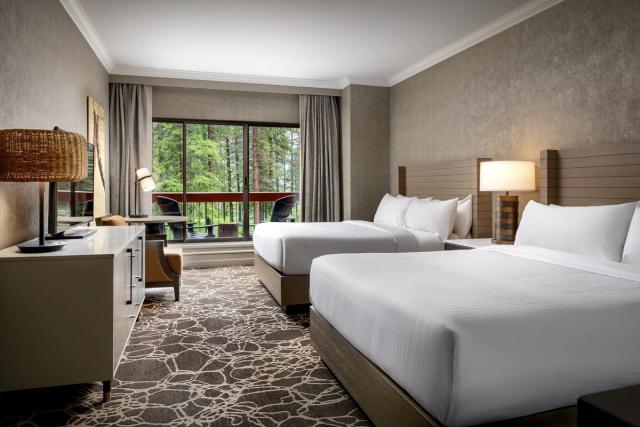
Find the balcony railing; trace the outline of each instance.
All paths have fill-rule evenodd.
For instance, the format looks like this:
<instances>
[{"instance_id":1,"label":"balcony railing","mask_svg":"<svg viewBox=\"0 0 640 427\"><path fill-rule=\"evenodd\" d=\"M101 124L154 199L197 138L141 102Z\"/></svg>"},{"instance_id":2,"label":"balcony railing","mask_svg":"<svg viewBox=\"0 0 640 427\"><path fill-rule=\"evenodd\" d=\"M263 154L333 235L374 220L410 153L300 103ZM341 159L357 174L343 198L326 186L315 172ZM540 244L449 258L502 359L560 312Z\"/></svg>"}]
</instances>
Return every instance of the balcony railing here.
<instances>
[{"instance_id":1,"label":"balcony railing","mask_svg":"<svg viewBox=\"0 0 640 427\"><path fill-rule=\"evenodd\" d=\"M180 192L155 192L151 194L154 207L154 214L162 214L157 205L157 197L164 197L175 200L179 205L181 212L187 216L191 224L197 226L215 225L212 227L195 228L188 236L188 240L194 240L228 238L250 238L256 224L270 221L274 202L283 197L294 195L298 196L299 192L249 192L249 229L245 234L243 215L243 192L188 192L184 194ZM299 221L299 211L297 203L291 214L293 220ZM167 230L169 239L183 239L174 232ZM183 197L186 197L186 211L183 212Z\"/></svg>"}]
</instances>

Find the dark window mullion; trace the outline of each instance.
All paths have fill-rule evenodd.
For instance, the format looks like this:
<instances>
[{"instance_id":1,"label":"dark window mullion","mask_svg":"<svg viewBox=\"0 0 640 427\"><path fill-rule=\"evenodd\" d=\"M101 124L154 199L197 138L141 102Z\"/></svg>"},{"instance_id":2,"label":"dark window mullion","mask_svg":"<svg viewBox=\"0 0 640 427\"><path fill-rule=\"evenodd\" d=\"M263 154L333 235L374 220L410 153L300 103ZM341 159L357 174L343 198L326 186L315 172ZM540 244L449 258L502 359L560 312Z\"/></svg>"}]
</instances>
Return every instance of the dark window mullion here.
<instances>
[{"instance_id":1,"label":"dark window mullion","mask_svg":"<svg viewBox=\"0 0 640 427\"><path fill-rule=\"evenodd\" d=\"M183 237L182 241L186 243L188 236L188 230L187 226L188 220L187 201L187 125L186 121L182 121L182 179L183 187L182 210L183 214L187 219L184 225L183 232Z\"/></svg>"},{"instance_id":2,"label":"dark window mullion","mask_svg":"<svg viewBox=\"0 0 640 427\"><path fill-rule=\"evenodd\" d=\"M249 151L250 153L249 144L249 126L246 122L243 126L243 236L244 240L250 240L249 223L250 225L249 190Z\"/></svg>"}]
</instances>

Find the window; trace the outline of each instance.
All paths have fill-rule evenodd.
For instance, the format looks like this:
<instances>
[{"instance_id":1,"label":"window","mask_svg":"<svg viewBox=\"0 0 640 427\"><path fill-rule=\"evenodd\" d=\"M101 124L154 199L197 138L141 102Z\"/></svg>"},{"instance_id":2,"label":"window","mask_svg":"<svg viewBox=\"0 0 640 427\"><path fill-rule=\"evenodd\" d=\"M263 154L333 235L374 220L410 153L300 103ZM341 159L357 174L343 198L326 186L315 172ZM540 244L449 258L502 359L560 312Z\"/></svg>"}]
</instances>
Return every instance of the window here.
<instances>
[{"instance_id":1,"label":"window","mask_svg":"<svg viewBox=\"0 0 640 427\"><path fill-rule=\"evenodd\" d=\"M182 224L169 224L168 239L194 241L232 239L250 239L256 224L270 220L275 201L283 197L299 195L300 181L300 153L299 130L295 125L279 125L190 121L177 121L156 119L153 124L153 171L157 186L153 194L154 215L185 215L190 219L185 233ZM299 211L296 203L288 220L299 221Z\"/></svg>"}]
</instances>

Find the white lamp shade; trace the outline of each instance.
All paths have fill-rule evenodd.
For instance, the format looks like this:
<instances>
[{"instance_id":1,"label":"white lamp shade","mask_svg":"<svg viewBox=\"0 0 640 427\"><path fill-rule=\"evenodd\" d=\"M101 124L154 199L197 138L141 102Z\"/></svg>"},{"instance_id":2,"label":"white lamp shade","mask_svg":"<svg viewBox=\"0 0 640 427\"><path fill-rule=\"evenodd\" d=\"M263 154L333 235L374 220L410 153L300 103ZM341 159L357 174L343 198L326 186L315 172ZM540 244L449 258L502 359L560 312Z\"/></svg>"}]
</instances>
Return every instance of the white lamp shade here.
<instances>
[{"instance_id":1,"label":"white lamp shade","mask_svg":"<svg viewBox=\"0 0 640 427\"><path fill-rule=\"evenodd\" d=\"M152 175L148 168L141 168L136 170L136 174L138 182L143 192L148 192L153 190L157 187L152 177Z\"/></svg>"},{"instance_id":2,"label":"white lamp shade","mask_svg":"<svg viewBox=\"0 0 640 427\"><path fill-rule=\"evenodd\" d=\"M488 161L480 163L480 191L533 191L536 189L535 176L535 163L530 161Z\"/></svg>"},{"instance_id":3,"label":"white lamp shade","mask_svg":"<svg viewBox=\"0 0 640 427\"><path fill-rule=\"evenodd\" d=\"M136 175L138 180L142 180L143 178L150 177L151 175L151 173L148 168L144 167L136 170Z\"/></svg>"},{"instance_id":4,"label":"white lamp shade","mask_svg":"<svg viewBox=\"0 0 640 427\"><path fill-rule=\"evenodd\" d=\"M145 192L153 191L156 187L156 185L152 177L148 175L148 177L143 178L139 181L142 191Z\"/></svg>"}]
</instances>

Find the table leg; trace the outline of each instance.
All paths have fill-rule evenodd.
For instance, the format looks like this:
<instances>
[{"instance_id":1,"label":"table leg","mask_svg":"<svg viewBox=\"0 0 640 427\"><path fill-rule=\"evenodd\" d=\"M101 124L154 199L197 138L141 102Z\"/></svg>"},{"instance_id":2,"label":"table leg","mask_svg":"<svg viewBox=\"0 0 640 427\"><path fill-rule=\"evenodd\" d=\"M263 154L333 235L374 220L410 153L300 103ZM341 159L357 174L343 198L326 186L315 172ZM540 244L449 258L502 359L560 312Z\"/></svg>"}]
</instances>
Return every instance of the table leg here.
<instances>
[{"instance_id":1,"label":"table leg","mask_svg":"<svg viewBox=\"0 0 640 427\"><path fill-rule=\"evenodd\" d=\"M111 382L112 381L108 380L107 381L103 381L103 402L105 403L110 401L111 399Z\"/></svg>"}]
</instances>

